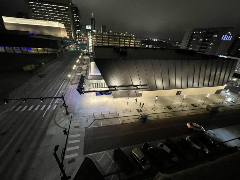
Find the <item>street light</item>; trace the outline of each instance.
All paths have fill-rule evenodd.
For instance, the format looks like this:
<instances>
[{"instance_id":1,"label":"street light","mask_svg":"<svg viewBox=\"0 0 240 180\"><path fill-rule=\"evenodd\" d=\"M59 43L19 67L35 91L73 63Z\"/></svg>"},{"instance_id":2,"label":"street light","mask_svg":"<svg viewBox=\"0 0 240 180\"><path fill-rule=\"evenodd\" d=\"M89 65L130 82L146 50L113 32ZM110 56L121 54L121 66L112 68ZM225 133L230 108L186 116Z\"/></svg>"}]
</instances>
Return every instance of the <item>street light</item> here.
<instances>
[{"instance_id":1,"label":"street light","mask_svg":"<svg viewBox=\"0 0 240 180\"><path fill-rule=\"evenodd\" d=\"M184 95L183 99L180 105L179 104L179 108L181 106L183 102L186 97L186 95Z\"/></svg>"},{"instance_id":2,"label":"street light","mask_svg":"<svg viewBox=\"0 0 240 180\"><path fill-rule=\"evenodd\" d=\"M207 94L207 95L202 105L204 104L207 99L210 95L211 94Z\"/></svg>"}]
</instances>

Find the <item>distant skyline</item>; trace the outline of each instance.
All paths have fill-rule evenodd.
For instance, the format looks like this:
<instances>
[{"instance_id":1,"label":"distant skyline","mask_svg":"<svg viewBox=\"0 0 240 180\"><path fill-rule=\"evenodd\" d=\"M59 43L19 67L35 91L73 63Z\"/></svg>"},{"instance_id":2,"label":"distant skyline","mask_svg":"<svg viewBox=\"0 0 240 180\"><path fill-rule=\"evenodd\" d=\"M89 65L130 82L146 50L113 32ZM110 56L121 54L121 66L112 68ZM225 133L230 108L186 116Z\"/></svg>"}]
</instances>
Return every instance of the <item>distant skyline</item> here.
<instances>
[{"instance_id":1,"label":"distant skyline","mask_svg":"<svg viewBox=\"0 0 240 180\"><path fill-rule=\"evenodd\" d=\"M145 0L89 0L85 1L81 0L72 0L73 3L78 5L80 9L82 18L82 24L90 24L90 19L92 12L96 20L96 29L100 31L101 24L106 25L108 31L112 30L113 31L127 32L136 35L147 38L162 38L180 40L182 39L186 30L194 28L223 27L234 27L237 32L240 32L240 13L239 9L240 5L240 0L203 0L199 1L195 0L153 0L149 1Z\"/></svg>"},{"instance_id":2,"label":"distant skyline","mask_svg":"<svg viewBox=\"0 0 240 180\"><path fill-rule=\"evenodd\" d=\"M143 0L72 0L73 3L78 5L82 18L82 24L90 24L90 20L92 12L96 21L96 29L100 31L101 24L106 25L108 31L114 31L125 32L146 38L160 38L182 40L183 37L186 30L194 28L223 27L234 27L237 32L240 32L240 13L239 9L240 5L240 0L203 0L199 1L195 0L150 0L152 1ZM27 7L23 0L1 0L0 15L13 16L19 11L26 11Z\"/></svg>"}]
</instances>

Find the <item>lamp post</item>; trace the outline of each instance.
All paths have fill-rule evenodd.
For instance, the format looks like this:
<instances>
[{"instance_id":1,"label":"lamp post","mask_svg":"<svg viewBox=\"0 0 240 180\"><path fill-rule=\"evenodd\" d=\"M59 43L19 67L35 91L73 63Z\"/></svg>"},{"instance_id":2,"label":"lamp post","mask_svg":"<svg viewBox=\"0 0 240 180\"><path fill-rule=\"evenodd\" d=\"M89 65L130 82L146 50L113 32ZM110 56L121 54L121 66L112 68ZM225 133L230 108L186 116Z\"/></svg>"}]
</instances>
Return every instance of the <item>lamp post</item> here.
<instances>
[{"instance_id":1,"label":"lamp post","mask_svg":"<svg viewBox=\"0 0 240 180\"><path fill-rule=\"evenodd\" d=\"M211 94L207 94L207 95L202 105L203 105L209 96Z\"/></svg>"},{"instance_id":2,"label":"lamp post","mask_svg":"<svg viewBox=\"0 0 240 180\"><path fill-rule=\"evenodd\" d=\"M179 108L181 106L183 102L186 97L186 95L184 95L183 99L180 105L179 104Z\"/></svg>"},{"instance_id":3,"label":"lamp post","mask_svg":"<svg viewBox=\"0 0 240 180\"><path fill-rule=\"evenodd\" d=\"M152 111L155 107L158 97L159 96L156 96L154 106L152 109ZM155 111L155 110L154 109L154 111Z\"/></svg>"}]
</instances>

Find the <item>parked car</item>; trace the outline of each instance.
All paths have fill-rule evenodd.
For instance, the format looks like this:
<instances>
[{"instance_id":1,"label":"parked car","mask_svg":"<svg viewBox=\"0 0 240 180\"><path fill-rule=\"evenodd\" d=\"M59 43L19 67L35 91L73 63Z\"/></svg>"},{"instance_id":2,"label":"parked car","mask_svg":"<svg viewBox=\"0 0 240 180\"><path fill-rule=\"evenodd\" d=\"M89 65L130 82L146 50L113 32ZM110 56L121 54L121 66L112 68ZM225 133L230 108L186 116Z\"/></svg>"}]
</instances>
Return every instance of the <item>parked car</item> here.
<instances>
[{"instance_id":1,"label":"parked car","mask_svg":"<svg viewBox=\"0 0 240 180\"><path fill-rule=\"evenodd\" d=\"M160 143L156 146L159 148L165 151L168 156L171 160L171 161L176 162L178 161L178 157L177 157L172 150L171 152L171 148L170 150L164 143Z\"/></svg>"},{"instance_id":2,"label":"parked car","mask_svg":"<svg viewBox=\"0 0 240 180\"><path fill-rule=\"evenodd\" d=\"M202 144L202 143L192 136L187 136L186 139L189 143L190 142L193 147L204 152L204 153L208 154L209 152L208 148L206 148L206 146Z\"/></svg>"},{"instance_id":3,"label":"parked car","mask_svg":"<svg viewBox=\"0 0 240 180\"><path fill-rule=\"evenodd\" d=\"M178 143L179 146L187 151L190 155L194 157L198 157L199 154L198 153L196 150L189 142L182 138L180 138L177 143Z\"/></svg>"},{"instance_id":4,"label":"parked car","mask_svg":"<svg viewBox=\"0 0 240 180\"><path fill-rule=\"evenodd\" d=\"M210 148L218 148L218 145L213 142L212 139L203 134L197 134L193 136L197 139L207 147Z\"/></svg>"},{"instance_id":5,"label":"parked car","mask_svg":"<svg viewBox=\"0 0 240 180\"><path fill-rule=\"evenodd\" d=\"M163 164L164 162L165 157L163 156L165 155L163 151L159 150L157 147L153 147L148 144L149 143L144 143L142 146L143 152L150 156L153 161L158 164Z\"/></svg>"},{"instance_id":6,"label":"parked car","mask_svg":"<svg viewBox=\"0 0 240 180\"><path fill-rule=\"evenodd\" d=\"M140 166L141 164L142 169L145 171L149 170L150 169L150 165L149 162L145 157L141 151L137 148L133 148L132 153L132 155L136 161L137 161Z\"/></svg>"},{"instance_id":7,"label":"parked car","mask_svg":"<svg viewBox=\"0 0 240 180\"><path fill-rule=\"evenodd\" d=\"M166 139L165 144L168 148L169 148L179 157L186 158L187 156L187 155L184 151L180 150L182 149L178 146L179 145L170 139Z\"/></svg>"},{"instance_id":8,"label":"parked car","mask_svg":"<svg viewBox=\"0 0 240 180\"><path fill-rule=\"evenodd\" d=\"M191 129L198 131L205 131L205 129L201 126L196 123L188 122L187 125L188 128Z\"/></svg>"},{"instance_id":9,"label":"parked car","mask_svg":"<svg viewBox=\"0 0 240 180\"><path fill-rule=\"evenodd\" d=\"M118 148L114 150L113 154L113 158L116 163L119 167L120 170L126 172L126 173L130 173L134 171L134 166L132 162L130 162L129 157L119 148Z\"/></svg>"}]
</instances>

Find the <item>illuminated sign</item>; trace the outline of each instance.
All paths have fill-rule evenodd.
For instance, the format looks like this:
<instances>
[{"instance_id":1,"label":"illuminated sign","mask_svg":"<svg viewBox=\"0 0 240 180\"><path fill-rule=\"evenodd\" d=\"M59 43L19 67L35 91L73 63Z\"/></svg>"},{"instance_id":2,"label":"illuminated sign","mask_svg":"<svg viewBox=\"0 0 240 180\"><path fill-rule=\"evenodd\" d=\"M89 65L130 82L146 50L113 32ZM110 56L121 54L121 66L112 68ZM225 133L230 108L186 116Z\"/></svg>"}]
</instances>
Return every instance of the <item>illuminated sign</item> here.
<instances>
[{"instance_id":1,"label":"illuminated sign","mask_svg":"<svg viewBox=\"0 0 240 180\"><path fill-rule=\"evenodd\" d=\"M221 40L226 40L230 41L232 38L232 36L230 32L226 33L228 34L222 36Z\"/></svg>"},{"instance_id":2,"label":"illuminated sign","mask_svg":"<svg viewBox=\"0 0 240 180\"><path fill-rule=\"evenodd\" d=\"M86 25L86 29L92 30L91 29L91 25Z\"/></svg>"}]
</instances>

